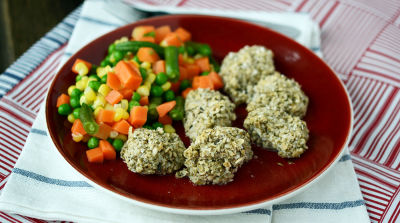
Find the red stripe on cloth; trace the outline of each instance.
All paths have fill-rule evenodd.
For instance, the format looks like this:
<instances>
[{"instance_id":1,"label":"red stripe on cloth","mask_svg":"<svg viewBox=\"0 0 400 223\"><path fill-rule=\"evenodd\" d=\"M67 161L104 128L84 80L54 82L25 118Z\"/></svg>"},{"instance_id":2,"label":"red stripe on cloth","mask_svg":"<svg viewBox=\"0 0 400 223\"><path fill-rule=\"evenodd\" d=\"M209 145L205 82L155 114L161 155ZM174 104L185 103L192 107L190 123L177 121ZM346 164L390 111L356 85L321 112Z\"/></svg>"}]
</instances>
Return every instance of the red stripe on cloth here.
<instances>
[{"instance_id":1,"label":"red stripe on cloth","mask_svg":"<svg viewBox=\"0 0 400 223\"><path fill-rule=\"evenodd\" d=\"M319 24L321 28L322 27L323 27L328 18L329 18L336 9L338 7L339 3L339 2L336 1L329 11L328 11L320 22Z\"/></svg>"},{"instance_id":2,"label":"red stripe on cloth","mask_svg":"<svg viewBox=\"0 0 400 223\"><path fill-rule=\"evenodd\" d=\"M7 94L10 94L16 90L18 90L19 86L25 82L23 81L27 79L31 76L45 63L46 63L46 62L50 57L61 49L62 49L68 44L66 43L59 48L55 50L45 59L32 71L31 71L29 75L27 76L20 82L10 90Z\"/></svg>"},{"instance_id":3,"label":"red stripe on cloth","mask_svg":"<svg viewBox=\"0 0 400 223\"><path fill-rule=\"evenodd\" d=\"M1 102L3 102L9 106L10 106L25 115L32 119L35 119L36 115L37 114L32 113L32 112L25 109L21 106L15 103L15 102L8 99L7 96L1 99Z\"/></svg>"},{"instance_id":4,"label":"red stripe on cloth","mask_svg":"<svg viewBox=\"0 0 400 223\"><path fill-rule=\"evenodd\" d=\"M7 220L11 222L22 223L22 222L18 220L3 212L0 212L0 216Z\"/></svg>"},{"instance_id":5,"label":"red stripe on cloth","mask_svg":"<svg viewBox=\"0 0 400 223\"><path fill-rule=\"evenodd\" d=\"M26 83L30 83L29 87L25 88L22 92L20 92L18 97L16 97L16 100L24 105L29 101L33 100L37 97L43 95L38 95L38 89L42 89L45 86L47 86L54 75L53 73L55 72L60 62L60 61L62 54L53 54L52 57L48 57L47 60L51 60L52 64L46 64L44 65L48 65L43 67L43 71L34 76L34 79L28 79Z\"/></svg>"},{"instance_id":6,"label":"red stripe on cloth","mask_svg":"<svg viewBox=\"0 0 400 223\"><path fill-rule=\"evenodd\" d=\"M177 7L180 7L184 5L187 1L188 0L181 0L177 5Z\"/></svg>"},{"instance_id":7,"label":"red stripe on cloth","mask_svg":"<svg viewBox=\"0 0 400 223\"><path fill-rule=\"evenodd\" d=\"M384 220L387 214L392 214L392 215L389 215L389 221L387 222L395 222L392 220L396 220L398 218L393 219L394 215L395 216L397 215L392 213L397 211L394 211L399 208L399 204L400 205L397 201L397 203L394 203L395 200L399 194L400 188L398 188L392 197L392 198L389 203L384 213L383 214L381 219ZM394 207L394 209L396 209L390 213L389 213L389 209L390 210L392 205L396 205ZM398 216L398 213L397 214Z\"/></svg>"},{"instance_id":8,"label":"red stripe on cloth","mask_svg":"<svg viewBox=\"0 0 400 223\"><path fill-rule=\"evenodd\" d=\"M0 112L3 112L8 115L16 119L17 119L27 125L30 126L33 124L32 122L12 112L11 112L7 109L1 106L0 107Z\"/></svg>"},{"instance_id":9,"label":"red stripe on cloth","mask_svg":"<svg viewBox=\"0 0 400 223\"><path fill-rule=\"evenodd\" d=\"M296 12L300 12L308 1L309 0L303 0L298 6L295 10Z\"/></svg>"},{"instance_id":10,"label":"red stripe on cloth","mask_svg":"<svg viewBox=\"0 0 400 223\"><path fill-rule=\"evenodd\" d=\"M14 126L10 125L9 124L5 122L0 119L0 124L2 124L2 125L7 127L9 132L9 130L11 130L17 132L23 136L24 138L28 136L29 131L28 131L24 129L15 128Z\"/></svg>"}]
</instances>

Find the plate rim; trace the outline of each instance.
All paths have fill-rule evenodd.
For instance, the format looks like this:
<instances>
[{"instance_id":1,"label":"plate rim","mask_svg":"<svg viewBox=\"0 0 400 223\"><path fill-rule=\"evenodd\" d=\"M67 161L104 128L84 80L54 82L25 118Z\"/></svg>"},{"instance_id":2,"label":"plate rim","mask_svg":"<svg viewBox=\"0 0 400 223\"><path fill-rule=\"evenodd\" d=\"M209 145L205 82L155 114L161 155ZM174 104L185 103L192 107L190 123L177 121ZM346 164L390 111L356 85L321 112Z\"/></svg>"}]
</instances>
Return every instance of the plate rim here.
<instances>
[{"instance_id":1,"label":"plate rim","mask_svg":"<svg viewBox=\"0 0 400 223\"><path fill-rule=\"evenodd\" d=\"M192 215L219 215L230 214L254 210L260 208L267 207L285 200L298 194L304 191L325 176L331 170L341 157L348 146L353 130L353 106L348 92L344 84L334 70L323 60L312 51L294 40L280 33L268 28L252 23L228 17L206 15L188 14L176 14L174 15L164 15L138 20L112 30L94 39L87 43L72 55L64 63L57 72L52 81L46 93L45 115L46 125L46 131L50 137L53 145L57 150L59 155L82 177L92 186L113 196L138 206L164 212L168 213ZM349 120L348 133L345 142L342 146L334 159L328 163L315 175L303 183L285 192L278 194L272 198L245 203L237 205L232 205L228 207L209 209L199 207L189 208L175 207L177 206L155 203L151 203L151 201L133 198L119 192L117 190L113 191L94 181L85 173L75 166L73 162L67 159L63 151L55 144L56 137L51 133L49 119L50 94L55 84L55 81L68 62L77 54L86 48L86 46L111 33L139 22L149 22L162 19L178 17L187 17L191 17L220 19L242 24L247 25L255 26L259 28L265 29L276 34L281 38L296 44L316 57L333 73L345 93L349 110Z\"/></svg>"}]
</instances>

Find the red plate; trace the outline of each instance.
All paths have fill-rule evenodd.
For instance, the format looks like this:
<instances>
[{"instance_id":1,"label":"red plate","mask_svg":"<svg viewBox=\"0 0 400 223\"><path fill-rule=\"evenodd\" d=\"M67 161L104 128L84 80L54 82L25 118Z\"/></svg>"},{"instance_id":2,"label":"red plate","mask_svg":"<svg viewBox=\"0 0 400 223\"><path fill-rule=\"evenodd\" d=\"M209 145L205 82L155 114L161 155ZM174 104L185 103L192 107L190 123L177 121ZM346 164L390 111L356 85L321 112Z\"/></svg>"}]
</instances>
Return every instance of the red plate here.
<instances>
[{"instance_id":1,"label":"red plate","mask_svg":"<svg viewBox=\"0 0 400 223\"><path fill-rule=\"evenodd\" d=\"M93 41L70 58L56 76L49 90L46 105L46 116L49 133L57 149L69 164L96 186L121 198L142 206L168 212L190 214L225 214L253 209L280 201L294 195L321 177L339 158L346 145L352 127L352 115L350 102L343 84L329 67L312 52L294 41L278 33L256 25L232 19L208 16L180 15L173 15L147 19L117 29ZM65 118L57 114L56 101L59 95L67 91L68 86L74 84L75 76L71 71L72 64L77 57L98 64L105 57L108 46L117 38L130 35L133 28L139 25L150 25L159 26L169 24L172 28L183 27L191 32L193 40L206 43L212 47L215 56L220 62L229 51L237 51L244 46L258 44L268 47L274 52L276 69L299 82L311 101L305 119L310 131L309 148L300 158L288 160L280 158L275 152L253 147L256 158L240 168L233 182L223 186L195 186L187 179L176 179L172 176L143 176L129 171L121 159L103 164L89 164L85 155L86 144L73 142L70 135L70 125ZM242 108L237 108L239 120L234 125L241 126L247 112ZM181 126L175 126L188 147L188 141Z\"/></svg>"}]
</instances>

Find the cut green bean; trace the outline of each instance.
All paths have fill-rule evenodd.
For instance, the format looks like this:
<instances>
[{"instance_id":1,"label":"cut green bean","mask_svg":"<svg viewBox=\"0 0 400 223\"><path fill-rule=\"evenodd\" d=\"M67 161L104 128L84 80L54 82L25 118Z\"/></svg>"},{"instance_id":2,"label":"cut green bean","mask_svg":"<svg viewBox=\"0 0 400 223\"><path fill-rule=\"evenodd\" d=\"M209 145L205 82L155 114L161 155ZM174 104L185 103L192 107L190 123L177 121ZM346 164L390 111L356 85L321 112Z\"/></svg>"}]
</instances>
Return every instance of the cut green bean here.
<instances>
[{"instance_id":1,"label":"cut green bean","mask_svg":"<svg viewBox=\"0 0 400 223\"><path fill-rule=\"evenodd\" d=\"M174 46L169 46L165 48L165 52L166 70L166 74L169 79L173 82L175 82L179 80L179 75L180 75L179 71L178 48Z\"/></svg>"},{"instance_id":2,"label":"cut green bean","mask_svg":"<svg viewBox=\"0 0 400 223\"><path fill-rule=\"evenodd\" d=\"M184 44L188 47L192 47L194 50L196 52L204 56L210 56L212 55L212 51L210 46L208 44L200 43L189 41Z\"/></svg>"},{"instance_id":3,"label":"cut green bean","mask_svg":"<svg viewBox=\"0 0 400 223\"><path fill-rule=\"evenodd\" d=\"M80 119L86 132L89 134L93 135L93 134L97 133L97 132L99 128L98 124L95 121L93 113L91 109L87 104L83 103L80 110Z\"/></svg>"},{"instance_id":4,"label":"cut green bean","mask_svg":"<svg viewBox=\"0 0 400 223\"><path fill-rule=\"evenodd\" d=\"M115 50L124 51L130 51L134 53L135 53L142 47L150 47L154 49L157 53L159 56L164 55L164 48L154 43L142 41L125 41L127 42L122 42L115 45Z\"/></svg>"}]
</instances>

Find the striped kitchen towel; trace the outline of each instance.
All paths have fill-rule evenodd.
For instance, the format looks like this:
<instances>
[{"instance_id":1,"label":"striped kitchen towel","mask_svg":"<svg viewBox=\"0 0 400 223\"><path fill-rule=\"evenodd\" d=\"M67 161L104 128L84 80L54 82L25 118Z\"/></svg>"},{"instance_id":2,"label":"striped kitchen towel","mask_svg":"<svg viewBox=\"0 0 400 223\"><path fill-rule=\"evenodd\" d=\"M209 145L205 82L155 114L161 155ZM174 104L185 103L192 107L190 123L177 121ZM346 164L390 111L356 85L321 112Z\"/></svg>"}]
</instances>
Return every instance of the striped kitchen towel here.
<instances>
[{"instance_id":1,"label":"striped kitchen towel","mask_svg":"<svg viewBox=\"0 0 400 223\"><path fill-rule=\"evenodd\" d=\"M156 7L166 3L182 10L193 8L238 10L265 11L292 11L309 13L322 29L322 50L325 59L337 72L348 88L355 108L355 130L350 145L351 155L371 220L375 222L395 222L400 212L400 203L399 188L400 180L398 151L400 146L399 139L399 112L400 62L397 58L400 53L400 45L397 40L400 34L400 6L397 1L373 2L366 3L357 1L330 1L326 3L315 0L297 0L293 1L279 0L266 1L238 0L233 4L229 1L209 1L203 0L163 1L147 0L142 2ZM20 182L30 181L35 187L42 184L66 187L70 184L84 186L82 181L56 176L46 176L41 172L34 172L28 169L16 168L10 177L11 170L18 158L44 97L48 82L53 76L61 56L65 52L66 44L80 13L78 9L44 37L13 65L0 76L0 120L0 190L7 181L20 177ZM324 203L313 200L311 195L304 193L310 200L297 196L298 200L291 200L273 207L273 211L266 209L256 211L262 217L272 215L272 220L277 222L298 213L295 223L310 214L318 221L318 216L312 212L324 213L318 211L325 210L327 214L335 213L339 214L346 210L352 210L356 207L362 207L363 200L357 199L340 202L334 200ZM83 12L80 22L100 27L116 27L130 21L117 20L111 14L105 22L103 18L87 16ZM0 222L40 222L42 221L23 216L0 213ZM336 168L342 164L351 165L350 156L344 155ZM31 135L43 133L43 126L37 126L30 131ZM326 187L344 181L336 175L333 182L326 182ZM40 212L34 212L33 217L43 218ZM75 50L71 48L66 55L71 55ZM326 193L313 190L313 194ZM84 44L86 40L82 38L82 42L77 44ZM98 10L95 6L101 5L100 0L94 7ZM53 201L47 201L50 207ZM149 221L158 219L149 217ZM66 220L72 217L60 218ZM323 182L328 176L319 182ZM21 186L21 190L27 189ZM240 219L251 221L252 219ZM355 222L359 221L349 218ZM14 86L13 90L9 91Z\"/></svg>"}]
</instances>

